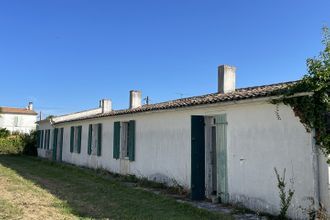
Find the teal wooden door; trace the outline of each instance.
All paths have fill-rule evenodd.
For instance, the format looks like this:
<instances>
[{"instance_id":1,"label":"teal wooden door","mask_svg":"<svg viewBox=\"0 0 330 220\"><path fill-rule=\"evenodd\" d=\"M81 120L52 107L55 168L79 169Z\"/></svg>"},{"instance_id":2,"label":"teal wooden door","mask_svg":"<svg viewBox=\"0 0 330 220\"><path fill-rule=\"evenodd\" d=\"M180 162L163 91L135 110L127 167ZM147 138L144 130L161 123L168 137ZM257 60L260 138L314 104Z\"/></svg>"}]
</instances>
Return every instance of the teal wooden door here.
<instances>
[{"instance_id":1,"label":"teal wooden door","mask_svg":"<svg viewBox=\"0 0 330 220\"><path fill-rule=\"evenodd\" d=\"M58 161L61 162L62 160L63 145L63 138L64 132L64 128L60 128L60 134L59 138L60 136L59 145L59 153L60 151Z\"/></svg>"},{"instance_id":2,"label":"teal wooden door","mask_svg":"<svg viewBox=\"0 0 330 220\"><path fill-rule=\"evenodd\" d=\"M54 161L58 160L57 159L57 142L58 136L57 138L58 133L58 129L56 127L53 131L53 151L52 156Z\"/></svg>"},{"instance_id":3,"label":"teal wooden door","mask_svg":"<svg viewBox=\"0 0 330 220\"><path fill-rule=\"evenodd\" d=\"M194 200L200 200L204 199L205 195L205 139L204 120L204 116L192 116L191 119L191 198Z\"/></svg>"}]
</instances>

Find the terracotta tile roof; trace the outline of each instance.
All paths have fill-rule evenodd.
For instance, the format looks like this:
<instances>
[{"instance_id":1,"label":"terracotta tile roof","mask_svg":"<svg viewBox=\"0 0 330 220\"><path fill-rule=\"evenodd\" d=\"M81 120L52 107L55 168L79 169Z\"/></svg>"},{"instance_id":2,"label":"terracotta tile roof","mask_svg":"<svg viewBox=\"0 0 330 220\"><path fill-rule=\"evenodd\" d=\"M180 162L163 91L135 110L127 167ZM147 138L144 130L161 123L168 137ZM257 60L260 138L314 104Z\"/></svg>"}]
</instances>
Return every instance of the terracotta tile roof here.
<instances>
[{"instance_id":1,"label":"terracotta tile roof","mask_svg":"<svg viewBox=\"0 0 330 220\"><path fill-rule=\"evenodd\" d=\"M58 124L66 122L83 120L104 117L119 115L130 114L142 112L161 110L181 108L185 107L201 105L211 104L223 102L234 101L272 96L277 92L284 90L290 86L298 81L290 81L292 82L287 82L275 84L244 88L236 89L236 91L224 94L222 93L213 93L204 95L185 98L163 102L154 104L144 105L140 107L132 109L114 110L108 113L98 114L85 117L78 118L71 120L58 121L54 124Z\"/></svg>"},{"instance_id":2,"label":"terracotta tile roof","mask_svg":"<svg viewBox=\"0 0 330 220\"><path fill-rule=\"evenodd\" d=\"M18 114L33 115L37 115L37 113L35 111L26 109L27 108L22 108L6 107L1 107L0 105L0 113Z\"/></svg>"}]
</instances>

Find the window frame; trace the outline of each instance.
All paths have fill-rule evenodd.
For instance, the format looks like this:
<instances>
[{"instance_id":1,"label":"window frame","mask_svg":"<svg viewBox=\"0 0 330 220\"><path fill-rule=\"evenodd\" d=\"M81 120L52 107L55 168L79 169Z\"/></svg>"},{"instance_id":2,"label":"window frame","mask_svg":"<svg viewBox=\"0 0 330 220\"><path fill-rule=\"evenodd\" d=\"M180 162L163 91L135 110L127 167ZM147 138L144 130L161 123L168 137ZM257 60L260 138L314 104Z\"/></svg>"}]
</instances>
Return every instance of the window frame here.
<instances>
[{"instance_id":1,"label":"window frame","mask_svg":"<svg viewBox=\"0 0 330 220\"><path fill-rule=\"evenodd\" d=\"M135 161L135 156L136 126L136 121L134 120L130 120L128 121L115 121L114 123L113 140L114 138L113 145L113 158L116 159L120 159L124 160ZM119 124L119 129L118 127Z\"/></svg>"},{"instance_id":2,"label":"window frame","mask_svg":"<svg viewBox=\"0 0 330 220\"><path fill-rule=\"evenodd\" d=\"M102 138L103 134L102 129L102 123L98 123L94 124L89 124L88 135L88 147L87 151L88 155L98 156L102 156Z\"/></svg>"},{"instance_id":3,"label":"window frame","mask_svg":"<svg viewBox=\"0 0 330 220\"><path fill-rule=\"evenodd\" d=\"M80 125L76 126L71 126L70 129L70 153L74 153L79 154L81 153L81 148L82 130L82 126Z\"/></svg>"}]
</instances>

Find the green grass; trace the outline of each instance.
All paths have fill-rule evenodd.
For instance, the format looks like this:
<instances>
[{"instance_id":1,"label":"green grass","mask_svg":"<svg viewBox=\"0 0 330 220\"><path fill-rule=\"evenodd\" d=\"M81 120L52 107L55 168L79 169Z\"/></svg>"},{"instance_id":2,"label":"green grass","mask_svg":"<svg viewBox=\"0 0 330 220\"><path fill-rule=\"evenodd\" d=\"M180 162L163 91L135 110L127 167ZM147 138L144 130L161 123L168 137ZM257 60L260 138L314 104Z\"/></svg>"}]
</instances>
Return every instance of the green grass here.
<instances>
[{"instance_id":1,"label":"green grass","mask_svg":"<svg viewBox=\"0 0 330 220\"><path fill-rule=\"evenodd\" d=\"M8 201L5 200L0 197L0 219L12 219L19 216L22 216L21 210L17 208L12 204Z\"/></svg>"},{"instance_id":2,"label":"green grass","mask_svg":"<svg viewBox=\"0 0 330 220\"><path fill-rule=\"evenodd\" d=\"M18 218L30 216L31 218L40 217L39 219L51 218L62 219L176 219L233 219L228 215L217 213L213 213L193 207L185 203L179 203L172 198L163 195L159 195L139 189L127 186L120 181L110 175L100 174L92 170L63 164L59 164L48 161L30 157L22 156L12 156L0 155L0 219L5 218Z\"/></svg>"}]
</instances>

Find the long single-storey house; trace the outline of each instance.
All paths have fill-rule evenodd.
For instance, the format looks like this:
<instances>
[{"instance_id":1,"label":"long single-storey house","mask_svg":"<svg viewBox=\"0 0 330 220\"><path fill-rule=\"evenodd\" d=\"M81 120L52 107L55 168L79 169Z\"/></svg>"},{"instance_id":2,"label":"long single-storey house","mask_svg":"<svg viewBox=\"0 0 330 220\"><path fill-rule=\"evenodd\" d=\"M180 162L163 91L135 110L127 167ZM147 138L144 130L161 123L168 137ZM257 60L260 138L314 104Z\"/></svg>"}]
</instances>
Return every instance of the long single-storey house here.
<instances>
[{"instance_id":1,"label":"long single-storey house","mask_svg":"<svg viewBox=\"0 0 330 220\"><path fill-rule=\"evenodd\" d=\"M214 93L153 104L142 105L140 91L130 91L130 108L122 110L112 110L111 100L101 100L98 108L39 121L39 131L38 152L39 156L80 166L103 169L120 174L130 174L173 185L178 184L190 191L192 200L200 200L206 198L214 199L218 198L221 203L239 204L256 211L278 214L280 209L280 201L274 168L281 172L286 169L287 186L295 190L292 202L288 214L291 218L298 219L306 218L303 208L310 206L310 199L322 202L329 211L330 209L329 178L329 167L326 162L327 158L320 152L314 140L314 131L308 133L290 106L282 104L272 104L271 100L278 99L274 92L285 88L296 82L290 82L237 89L235 87L235 67L223 65L218 67L218 91ZM308 92L296 95L309 95Z\"/></svg>"}]
</instances>

